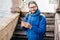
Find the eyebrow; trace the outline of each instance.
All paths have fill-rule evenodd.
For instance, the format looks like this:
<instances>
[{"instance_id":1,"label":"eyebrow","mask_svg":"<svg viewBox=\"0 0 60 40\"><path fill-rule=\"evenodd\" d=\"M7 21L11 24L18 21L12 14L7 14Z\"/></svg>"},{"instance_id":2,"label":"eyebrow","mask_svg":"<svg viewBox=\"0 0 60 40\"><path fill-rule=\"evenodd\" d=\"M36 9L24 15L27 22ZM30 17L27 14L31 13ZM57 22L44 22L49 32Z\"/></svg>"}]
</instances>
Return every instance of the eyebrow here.
<instances>
[{"instance_id":1,"label":"eyebrow","mask_svg":"<svg viewBox=\"0 0 60 40\"><path fill-rule=\"evenodd\" d=\"M32 6L35 7L37 6Z\"/></svg>"}]
</instances>

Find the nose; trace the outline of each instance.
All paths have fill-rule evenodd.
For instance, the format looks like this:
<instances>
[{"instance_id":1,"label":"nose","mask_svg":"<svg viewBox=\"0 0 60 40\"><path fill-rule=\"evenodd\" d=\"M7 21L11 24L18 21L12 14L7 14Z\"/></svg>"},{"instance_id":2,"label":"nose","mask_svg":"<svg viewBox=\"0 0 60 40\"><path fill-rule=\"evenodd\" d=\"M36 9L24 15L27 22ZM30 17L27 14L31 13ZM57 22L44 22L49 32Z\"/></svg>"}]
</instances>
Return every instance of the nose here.
<instances>
[{"instance_id":1,"label":"nose","mask_svg":"<svg viewBox=\"0 0 60 40\"><path fill-rule=\"evenodd\" d=\"M34 9L35 8L30 9L33 11Z\"/></svg>"}]
</instances>

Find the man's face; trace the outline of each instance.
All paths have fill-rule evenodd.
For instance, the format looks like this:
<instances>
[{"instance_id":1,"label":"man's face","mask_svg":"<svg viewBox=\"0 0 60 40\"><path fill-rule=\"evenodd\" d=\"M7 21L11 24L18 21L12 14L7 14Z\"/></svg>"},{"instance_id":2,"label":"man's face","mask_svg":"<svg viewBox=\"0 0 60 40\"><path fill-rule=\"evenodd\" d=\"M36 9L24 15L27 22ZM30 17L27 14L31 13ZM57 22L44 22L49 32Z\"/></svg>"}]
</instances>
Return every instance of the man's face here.
<instances>
[{"instance_id":1,"label":"man's face","mask_svg":"<svg viewBox=\"0 0 60 40\"><path fill-rule=\"evenodd\" d=\"M35 4L31 4L30 3L29 8L32 13L35 13L36 9L37 11L37 6Z\"/></svg>"}]
</instances>

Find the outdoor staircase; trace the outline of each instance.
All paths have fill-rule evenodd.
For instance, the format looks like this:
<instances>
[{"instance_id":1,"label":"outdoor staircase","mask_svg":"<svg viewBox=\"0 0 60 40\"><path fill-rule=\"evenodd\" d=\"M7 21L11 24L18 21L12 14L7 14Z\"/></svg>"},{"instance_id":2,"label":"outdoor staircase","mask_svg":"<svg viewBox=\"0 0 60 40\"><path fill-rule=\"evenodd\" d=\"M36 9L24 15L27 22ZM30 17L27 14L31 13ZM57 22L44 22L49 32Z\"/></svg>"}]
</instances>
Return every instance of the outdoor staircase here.
<instances>
[{"instance_id":1,"label":"outdoor staircase","mask_svg":"<svg viewBox=\"0 0 60 40\"><path fill-rule=\"evenodd\" d=\"M54 35L55 23L55 14L53 13L43 13L46 17L47 22L46 29L46 33L44 39L45 40L54 40ZM27 40L26 34L25 31L20 29L20 25L21 21L20 23L21 19L19 17L19 20L17 24L16 28L12 37L11 40Z\"/></svg>"},{"instance_id":2,"label":"outdoor staircase","mask_svg":"<svg viewBox=\"0 0 60 40\"><path fill-rule=\"evenodd\" d=\"M45 12L44 16L45 14L47 22L46 29L46 34L44 40L54 40L54 36L55 38L54 33L55 29L54 31L55 27L55 14L53 13L48 13L46 14Z\"/></svg>"}]
</instances>

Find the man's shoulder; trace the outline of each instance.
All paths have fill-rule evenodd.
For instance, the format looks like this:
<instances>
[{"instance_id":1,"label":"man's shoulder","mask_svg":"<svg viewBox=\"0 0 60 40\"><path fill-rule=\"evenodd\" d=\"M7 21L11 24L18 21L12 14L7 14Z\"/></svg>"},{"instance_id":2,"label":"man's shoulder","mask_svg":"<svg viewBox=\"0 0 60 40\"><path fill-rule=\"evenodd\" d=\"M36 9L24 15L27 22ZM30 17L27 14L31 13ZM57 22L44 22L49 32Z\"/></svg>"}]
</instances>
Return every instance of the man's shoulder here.
<instances>
[{"instance_id":1,"label":"man's shoulder","mask_svg":"<svg viewBox=\"0 0 60 40\"><path fill-rule=\"evenodd\" d=\"M40 14L40 16L45 17L47 17L43 14Z\"/></svg>"},{"instance_id":2,"label":"man's shoulder","mask_svg":"<svg viewBox=\"0 0 60 40\"><path fill-rule=\"evenodd\" d=\"M45 21L46 20L46 16L44 14L40 14L41 21L44 20Z\"/></svg>"}]
</instances>

